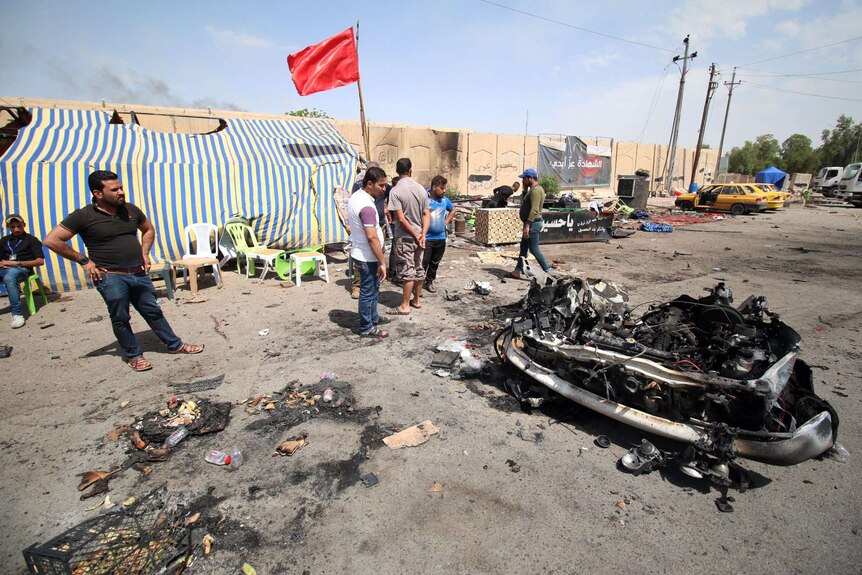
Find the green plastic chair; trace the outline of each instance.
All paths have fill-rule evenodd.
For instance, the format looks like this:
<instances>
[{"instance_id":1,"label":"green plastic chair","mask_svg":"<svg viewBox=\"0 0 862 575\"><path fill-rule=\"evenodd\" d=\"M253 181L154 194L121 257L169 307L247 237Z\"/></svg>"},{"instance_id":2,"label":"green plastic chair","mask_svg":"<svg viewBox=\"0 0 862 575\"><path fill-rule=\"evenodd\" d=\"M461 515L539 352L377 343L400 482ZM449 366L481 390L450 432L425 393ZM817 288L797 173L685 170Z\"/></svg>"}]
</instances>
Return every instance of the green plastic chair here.
<instances>
[{"instance_id":1,"label":"green plastic chair","mask_svg":"<svg viewBox=\"0 0 862 575\"><path fill-rule=\"evenodd\" d=\"M291 280L291 270L290 255L295 253L316 252L323 251L324 245L318 245L296 250L282 252L275 260L275 271L281 280ZM314 261L301 263L300 268L300 274L305 275L313 273L317 267Z\"/></svg>"},{"instance_id":2,"label":"green plastic chair","mask_svg":"<svg viewBox=\"0 0 862 575\"><path fill-rule=\"evenodd\" d=\"M44 287L40 277L37 272L33 271L34 272L25 279L23 286L23 293L28 309L30 316L35 315L36 311L36 303L32 287L32 282L36 282L38 290L42 297L43 305L47 305L48 302Z\"/></svg>"},{"instance_id":3,"label":"green plastic chair","mask_svg":"<svg viewBox=\"0 0 862 575\"><path fill-rule=\"evenodd\" d=\"M240 254L244 255L246 262L246 278L255 273L254 260L261 260L264 264L260 278L262 281L270 268L275 266L279 255L285 252L282 250L272 249L259 244L252 228L246 224L239 222L225 223L225 230L231 238L237 252L238 271L241 271L241 261Z\"/></svg>"}]
</instances>

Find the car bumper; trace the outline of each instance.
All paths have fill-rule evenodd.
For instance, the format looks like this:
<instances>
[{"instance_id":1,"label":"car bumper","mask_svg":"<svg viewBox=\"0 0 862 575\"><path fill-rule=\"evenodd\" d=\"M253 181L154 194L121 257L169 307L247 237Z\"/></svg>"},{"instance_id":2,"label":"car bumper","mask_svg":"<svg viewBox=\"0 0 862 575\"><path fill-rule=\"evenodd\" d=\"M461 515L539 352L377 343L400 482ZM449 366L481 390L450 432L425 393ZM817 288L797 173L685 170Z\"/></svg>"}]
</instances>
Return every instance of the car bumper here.
<instances>
[{"instance_id":1,"label":"car bumper","mask_svg":"<svg viewBox=\"0 0 862 575\"><path fill-rule=\"evenodd\" d=\"M775 200L777 201L773 201L767 202L767 209L779 209L784 207L784 200Z\"/></svg>"}]
</instances>

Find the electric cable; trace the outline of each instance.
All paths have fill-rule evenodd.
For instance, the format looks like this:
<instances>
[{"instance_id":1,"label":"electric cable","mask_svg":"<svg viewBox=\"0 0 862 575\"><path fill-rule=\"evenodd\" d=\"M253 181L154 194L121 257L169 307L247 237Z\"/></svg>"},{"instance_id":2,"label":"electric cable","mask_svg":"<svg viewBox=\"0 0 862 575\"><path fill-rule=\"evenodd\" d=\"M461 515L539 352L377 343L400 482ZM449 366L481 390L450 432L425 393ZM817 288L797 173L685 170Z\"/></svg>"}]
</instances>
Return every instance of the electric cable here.
<instances>
[{"instance_id":1,"label":"electric cable","mask_svg":"<svg viewBox=\"0 0 862 575\"><path fill-rule=\"evenodd\" d=\"M831 96L820 94L816 94L779 88L772 86L762 85L747 81L745 85L754 87L782 92L821 98L855 102L862 102L862 99L847 98L835 96Z\"/></svg>"},{"instance_id":2,"label":"electric cable","mask_svg":"<svg viewBox=\"0 0 862 575\"><path fill-rule=\"evenodd\" d=\"M673 53L675 51L668 49L644 43L581 27L571 24L514 8L488 0L479 0L480 2L527 16L574 29L584 32L627 43L660 51Z\"/></svg>"},{"instance_id":3,"label":"electric cable","mask_svg":"<svg viewBox=\"0 0 862 575\"><path fill-rule=\"evenodd\" d=\"M862 39L862 36L860 36L816 47L769 58L752 62L737 66L741 68L752 65L771 61L805 53L843 44Z\"/></svg>"}]
</instances>

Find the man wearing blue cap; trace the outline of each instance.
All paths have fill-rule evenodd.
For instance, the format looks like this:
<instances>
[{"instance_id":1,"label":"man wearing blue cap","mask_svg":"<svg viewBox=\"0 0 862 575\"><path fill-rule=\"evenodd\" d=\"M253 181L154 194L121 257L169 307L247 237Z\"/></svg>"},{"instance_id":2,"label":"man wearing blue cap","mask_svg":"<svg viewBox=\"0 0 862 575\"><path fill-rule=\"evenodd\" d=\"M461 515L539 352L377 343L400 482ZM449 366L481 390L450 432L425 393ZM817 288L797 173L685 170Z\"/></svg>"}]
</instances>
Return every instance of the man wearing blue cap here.
<instances>
[{"instance_id":1,"label":"man wearing blue cap","mask_svg":"<svg viewBox=\"0 0 862 575\"><path fill-rule=\"evenodd\" d=\"M525 169L521 176L524 192L521 203L519 216L524 224L518 263L514 271L510 273L510 277L521 279L523 270L523 266L529 251L536 259L542 270L548 273L551 268L547 263L539 247L539 236L543 227L542 212L545 195L545 191L538 183L538 177L535 169Z\"/></svg>"}]
</instances>

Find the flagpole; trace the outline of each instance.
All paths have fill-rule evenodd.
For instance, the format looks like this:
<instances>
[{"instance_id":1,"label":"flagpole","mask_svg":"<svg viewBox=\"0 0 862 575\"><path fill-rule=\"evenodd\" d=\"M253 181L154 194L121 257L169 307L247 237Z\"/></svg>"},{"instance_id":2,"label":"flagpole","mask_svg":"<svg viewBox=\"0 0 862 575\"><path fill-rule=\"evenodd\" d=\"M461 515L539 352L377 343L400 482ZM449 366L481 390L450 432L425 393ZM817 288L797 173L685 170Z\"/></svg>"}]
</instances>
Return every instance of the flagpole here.
<instances>
[{"instance_id":1,"label":"flagpole","mask_svg":"<svg viewBox=\"0 0 862 575\"><path fill-rule=\"evenodd\" d=\"M360 108L360 113L362 136L365 149L365 157L366 161L371 161L370 140L368 128L366 121L361 83L361 79L357 79L358 92ZM359 20L357 20L355 37L356 41L357 61L357 67L359 58Z\"/></svg>"}]
</instances>

